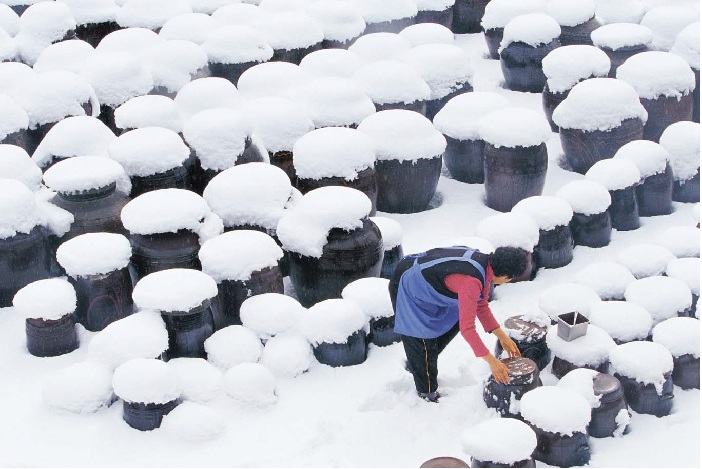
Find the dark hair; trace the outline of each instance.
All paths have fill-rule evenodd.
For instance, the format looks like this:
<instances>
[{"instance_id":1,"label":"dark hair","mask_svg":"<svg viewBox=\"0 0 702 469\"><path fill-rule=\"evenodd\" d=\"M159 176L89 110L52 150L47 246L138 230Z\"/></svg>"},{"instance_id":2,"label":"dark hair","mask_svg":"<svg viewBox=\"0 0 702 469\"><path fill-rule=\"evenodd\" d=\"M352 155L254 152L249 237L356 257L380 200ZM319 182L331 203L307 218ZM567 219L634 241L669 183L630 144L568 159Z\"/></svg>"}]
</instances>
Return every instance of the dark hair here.
<instances>
[{"instance_id":1,"label":"dark hair","mask_svg":"<svg viewBox=\"0 0 702 469\"><path fill-rule=\"evenodd\" d=\"M527 269L527 252L521 249L512 247L498 247L490 256L492 268L495 276L505 276L511 279L518 277Z\"/></svg>"}]
</instances>

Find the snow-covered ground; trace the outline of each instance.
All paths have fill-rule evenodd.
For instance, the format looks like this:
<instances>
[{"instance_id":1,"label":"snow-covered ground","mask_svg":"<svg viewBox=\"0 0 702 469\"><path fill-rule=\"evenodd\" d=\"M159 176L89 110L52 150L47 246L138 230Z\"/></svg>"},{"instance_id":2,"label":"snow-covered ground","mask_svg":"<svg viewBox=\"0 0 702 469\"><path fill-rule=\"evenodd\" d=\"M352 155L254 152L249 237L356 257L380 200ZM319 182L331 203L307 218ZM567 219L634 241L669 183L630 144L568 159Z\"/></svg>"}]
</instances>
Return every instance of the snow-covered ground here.
<instances>
[{"instance_id":1,"label":"snow-covered ground","mask_svg":"<svg viewBox=\"0 0 702 469\"><path fill-rule=\"evenodd\" d=\"M0 467L50 466L242 467L418 467L422 462L441 455L470 460L461 444L461 433L477 423L497 417L482 401L482 383L488 371L483 361L474 357L467 343L458 336L442 354L439 361L439 388L443 396L438 406L417 398L411 376L403 369L404 355L401 344L381 348L371 345L366 363L348 368L333 368L314 362L307 372L294 378L276 378L277 403L262 408L238 402L223 392L204 404L226 423L226 430L219 438L198 443L181 438L195 429L168 431L164 428L149 432L138 432L123 422L121 401L88 415L63 414L50 410L43 399L44 384L53 372L85 360L93 333L80 329L80 348L73 353L55 358L33 358L25 348L24 318L9 308L0 311ZM591 467L700 467L700 391L684 391L676 386L672 415L661 418L633 413L630 433L620 438L591 439ZM655 242L662 231L674 226L696 226L697 220L692 204L675 203L672 215L642 218L639 230L613 233L611 243L602 249L575 247L573 262L564 268L539 271L534 281L498 286L491 307L498 320L538 309L538 298L546 288L573 280L579 271L593 262L616 261L619 252L638 243ZM406 254L457 242L472 235L479 220L497 213L485 206L483 185L468 185L452 179L445 171L430 210L410 215L379 214L397 220L404 229L403 247ZM488 52L482 34L458 36L456 42L471 55L475 72L473 84L476 91L494 91L506 97L512 105L541 112L541 95L502 90L500 63L482 58ZM553 195L561 186L584 177L558 167L563 154L557 133L548 140L549 166L544 195ZM542 372L543 385L555 385L557 381L548 368ZM489 348L494 346L494 337L480 332Z\"/></svg>"}]
</instances>

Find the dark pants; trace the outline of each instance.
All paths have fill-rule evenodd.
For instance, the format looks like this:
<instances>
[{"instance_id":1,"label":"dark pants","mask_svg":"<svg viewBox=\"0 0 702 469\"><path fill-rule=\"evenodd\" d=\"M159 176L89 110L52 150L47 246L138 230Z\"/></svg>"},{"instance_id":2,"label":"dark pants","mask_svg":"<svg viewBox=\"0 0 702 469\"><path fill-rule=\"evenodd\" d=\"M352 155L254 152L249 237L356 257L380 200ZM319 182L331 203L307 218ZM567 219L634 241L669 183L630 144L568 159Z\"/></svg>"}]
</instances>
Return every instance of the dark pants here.
<instances>
[{"instance_id":1,"label":"dark pants","mask_svg":"<svg viewBox=\"0 0 702 469\"><path fill-rule=\"evenodd\" d=\"M437 364L439 355L459 332L459 325L458 321L451 329L439 337L431 339L426 339L418 338L402 335L401 337L408 363L409 369L413 376L416 388L419 393L429 393L437 391L437 381L438 371Z\"/></svg>"}]
</instances>

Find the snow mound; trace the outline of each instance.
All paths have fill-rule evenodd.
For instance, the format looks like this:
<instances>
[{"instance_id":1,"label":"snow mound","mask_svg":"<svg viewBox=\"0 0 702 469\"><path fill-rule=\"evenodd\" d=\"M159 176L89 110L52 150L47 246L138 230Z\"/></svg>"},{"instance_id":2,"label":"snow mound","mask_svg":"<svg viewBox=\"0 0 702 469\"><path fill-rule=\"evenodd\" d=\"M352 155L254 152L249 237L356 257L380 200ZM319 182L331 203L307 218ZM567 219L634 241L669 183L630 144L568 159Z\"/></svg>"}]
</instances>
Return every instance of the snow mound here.
<instances>
[{"instance_id":1,"label":"snow mound","mask_svg":"<svg viewBox=\"0 0 702 469\"><path fill-rule=\"evenodd\" d=\"M476 225L474 233L478 237L483 238L490 242L494 247L513 247L522 249L530 253L539 241L539 229L530 216L521 213L511 212L507 212L485 217Z\"/></svg>"},{"instance_id":2,"label":"snow mound","mask_svg":"<svg viewBox=\"0 0 702 469\"><path fill-rule=\"evenodd\" d=\"M71 365L50 375L43 386L42 394L44 403L52 410L79 414L91 414L110 405L113 397L112 378L112 369L105 364L89 360Z\"/></svg>"},{"instance_id":3,"label":"snow mound","mask_svg":"<svg viewBox=\"0 0 702 469\"><path fill-rule=\"evenodd\" d=\"M558 381L557 386L565 387L573 390L585 398L592 408L598 408L600 405L600 395L596 395L594 389L594 381L599 372L585 368L577 368L569 372Z\"/></svg>"},{"instance_id":4,"label":"snow mound","mask_svg":"<svg viewBox=\"0 0 702 469\"><path fill-rule=\"evenodd\" d=\"M622 159L630 161L635 164L639 171L643 179L664 172L670 159L670 155L667 150L657 143L646 140L635 140L624 145L618 150L614 156L615 159Z\"/></svg>"},{"instance_id":5,"label":"snow mound","mask_svg":"<svg viewBox=\"0 0 702 469\"><path fill-rule=\"evenodd\" d=\"M680 56L688 63L691 68L698 70L700 69L700 25L698 21L687 26L677 35L674 44L670 51L671 52Z\"/></svg>"},{"instance_id":6,"label":"snow mound","mask_svg":"<svg viewBox=\"0 0 702 469\"><path fill-rule=\"evenodd\" d=\"M165 313L185 313L201 305L206 301L215 297L218 293L217 284L211 277L204 273L196 270L190 269L173 268L148 274L139 280L135 286L132 295L135 303L139 308L151 309Z\"/></svg>"},{"instance_id":7,"label":"snow mound","mask_svg":"<svg viewBox=\"0 0 702 469\"><path fill-rule=\"evenodd\" d=\"M520 401L520 412L526 421L546 431L568 436L578 433L586 433L591 416L591 407L587 400L576 391L567 387L551 386L542 386L529 391L523 395Z\"/></svg>"},{"instance_id":8,"label":"snow mound","mask_svg":"<svg viewBox=\"0 0 702 469\"><path fill-rule=\"evenodd\" d=\"M226 25L253 25L265 15L265 11L257 7L259 0L249 2L254 4L243 3L239 4L236 3L223 6L218 9L210 16L219 23Z\"/></svg>"},{"instance_id":9,"label":"snow mound","mask_svg":"<svg viewBox=\"0 0 702 469\"><path fill-rule=\"evenodd\" d=\"M369 320L374 319L379 319L393 316L394 312L389 291L389 279L370 277L358 279L350 283L342 290L341 294L342 298L356 303Z\"/></svg>"},{"instance_id":10,"label":"snow mound","mask_svg":"<svg viewBox=\"0 0 702 469\"><path fill-rule=\"evenodd\" d=\"M590 20L595 16L597 4L594 0L550 0L546 6L546 12L551 16L562 26L572 27L580 25Z\"/></svg>"},{"instance_id":11,"label":"snow mound","mask_svg":"<svg viewBox=\"0 0 702 469\"><path fill-rule=\"evenodd\" d=\"M477 460L508 465L520 461L530 459L533 452L536 447L537 441L534 431L525 423L519 420L511 418L497 418L481 422L472 426L461 434L461 442L463 450Z\"/></svg>"},{"instance_id":12,"label":"snow mound","mask_svg":"<svg viewBox=\"0 0 702 469\"><path fill-rule=\"evenodd\" d=\"M587 179L600 183L610 191L622 190L637 185L642 178L637 166L633 162L623 159L606 159L598 161L587 171L585 175Z\"/></svg>"},{"instance_id":13,"label":"snow mound","mask_svg":"<svg viewBox=\"0 0 702 469\"><path fill-rule=\"evenodd\" d=\"M46 48L42 51L33 67L36 72L44 72L54 70L63 70L79 74L84 61L88 60L95 53L95 49L88 43L81 40L74 39L55 43Z\"/></svg>"},{"instance_id":14,"label":"snow mound","mask_svg":"<svg viewBox=\"0 0 702 469\"><path fill-rule=\"evenodd\" d=\"M29 126L29 118L27 112L19 104L9 97L5 95L0 95L0 105L4 111L2 116L0 119L0 141L2 141L9 135L23 130L27 130Z\"/></svg>"},{"instance_id":15,"label":"snow mound","mask_svg":"<svg viewBox=\"0 0 702 469\"><path fill-rule=\"evenodd\" d=\"M154 79L154 86L164 88L169 93L176 93L201 71L207 71L207 55L200 46L189 41L181 40L168 40L157 44L142 51L139 56Z\"/></svg>"},{"instance_id":16,"label":"snow mound","mask_svg":"<svg viewBox=\"0 0 702 469\"><path fill-rule=\"evenodd\" d=\"M56 258L68 275L74 278L95 275L104 275L127 267L132 254L130 242L124 235L112 233L86 233L66 241L59 246L56 252Z\"/></svg>"},{"instance_id":17,"label":"snow mound","mask_svg":"<svg viewBox=\"0 0 702 469\"><path fill-rule=\"evenodd\" d=\"M650 47L655 50L666 51L670 50L674 43L677 34L690 24L699 21L699 12L690 6L672 5L670 6L661 6L649 9L641 20L640 24L647 27L653 31L653 40Z\"/></svg>"},{"instance_id":18,"label":"snow mound","mask_svg":"<svg viewBox=\"0 0 702 469\"><path fill-rule=\"evenodd\" d=\"M603 301L592 305L590 313L588 317L591 323L605 330L612 338L621 342L629 342L635 340L644 340L648 337L653 326L653 321L648 311L641 306L634 303L623 301Z\"/></svg>"},{"instance_id":19,"label":"snow mound","mask_svg":"<svg viewBox=\"0 0 702 469\"><path fill-rule=\"evenodd\" d=\"M664 147L670 154L670 162L674 175L675 181L686 181L694 177L699 172L700 162L700 124L688 121L679 121L668 126L664 131L659 140L660 145Z\"/></svg>"},{"instance_id":20,"label":"snow mound","mask_svg":"<svg viewBox=\"0 0 702 469\"><path fill-rule=\"evenodd\" d=\"M596 47L588 45L569 45L556 48L543 58L542 65L543 71L546 77L549 90L555 93L564 93L583 80L594 77L606 77L610 69L610 60L606 53Z\"/></svg>"},{"instance_id":21,"label":"snow mound","mask_svg":"<svg viewBox=\"0 0 702 469\"><path fill-rule=\"evenodd\" d=\"M600 22L604 24L617 23L639 23L646 11L646 7L643 1L637 0L615 0L606 2L597 2L596 14Z\"/></svg>"},{"instance_id":22,"label":"snow mound","mask_svg":"<svg viewBox=\"0 0 702 469\"><path fill-rule=\"evenodd\" d=\"M225 388L226 392L229 396L242 403L249 406L260 407L266 407L276 403L278 398L276 394L275 378L272 372L266 367L257 363L242 363L229 369L225 375Z\"/></svg>"},{"instance_id":23,"label":"snow mound","mask_svg":"<svg viewBox=\"0 0 702 469\"><path fill-rule=\"evenodd\" d=\"M380 229L383 242L383 249L386 251L401 245L402 241L403 231L402 226L396 221L388 217L376 216L369 219L376 224L376 226Z\"/></svg>"},{"instance_id":24,"label":"snow mound","mask_svg":"<svg viewBox=\"0 0 702 469\"><path fill-rule=\"evenodd\" d=\"M477 140L481 138L478 131L481 118L496 110L510 107L510 102L503 96L493 92L477 92L464 93L450 99L436 115L433 120L435 127L446 136L460 140Z\"/></svg>"},{"instance_id":25,"label":"snow mound","mask_svg":"<svg viewBox=\"0 0 702 469\"><path fill-rule=\"evenodd\" d=\"M279 293L265 293L247 298L242 304L240 310L240 317L243 325L256 333L260 338L265 340L294 328L306 311L296 299Z\"/></svg>"},{"instance_id":26,"label":"snow mound","mask_svg":"<svg viewBox=\"0 0 702 469\"><path fill-rule=\"evenodd\" d=\"M187 13L172 17L163 25L158 34L164 39L169 40L186 40L201 45L205 42L208 36L220 25L218 21L208 14L200 13Z\"/></svg>"},{"instance_id":27,"label":"snow mound","mask_svg":"<svg viewBox=\"0 0 702 469\"><path fill-rule=\"evenodd\" d=\"M353 4L343 1L312 2L305 10L322 27L325 40L344 42L354 39L362 34L366 26L365 20L358 10Z\"/></svg>"},{"instance_id":28,"label":"snow mound","mask_svg":"<svg viewBox=\"0 0 702 469\"><path fill-rule=\"evenodd\" d=\"M363 63L358 55L346 49L321 49L308 54L300 61L300 68L310 75L315 77L334 76L344 78L351 78L356 71L361 67ZM323 5L325 2L320 2L314 5Z\"/></svg>"},{"instance_id":29,"label":"snow mound","mask_svg":"<svg viewBox=\"0 0 702 469\"><path fill-rule=\"evenodd\" d=\"M208 35L201 47L206 54L210 63L229 64L240 64L252 62L260 63L270 60L273 56L273 48L267 42L263 34L252 27L231 25L218 28Z\"/></svg>"},{"instance_id":30,"label":"snow mound","mask_svg":"<svg viewBox=\"0 0 702 469\"><path fill-rule=\"evenodd\" d=\"M605 330L594 325L590 324L585 335L568 342L560 338L557 334L557 325L552 326L547 333L546 340L548 346L556 356L573 364L577 367L598 367L607 361L610 351L617 346L614 341Z\"/></svg>"},{"instance_id":31,"label":"snow mound","mask_svg":"<svg viewBox=\"0 0 702 469\"><path fill-rule=\"evenodd\" d=\"M14 37L19 31L20 25L19 15L12 10L8 3L3 3L0 7L0 27L4 29L9 35Z\"/></svg>"},{"instance_id":32,"label":"snow mound","mask_svg":"<svg viewBox=\"0 0 702 469\"><path fill-rule=\"evenodd\" d=\"M324 343L345 343L349 337L357 331L369 329L368 318L361 308L356 302L345 299L329 299L320 302L310 307L299 323L299 329L306 339L314 346Z\"/></svg>"},{"instance_id":33,"label":"snow mound","mask_svg":"<svg viewBox=\"0 0 702 469\"><path fill-rule=\"evenodd\" d=\"M428 84L431 90L431 99L438 99L443 98L463 86L472 82L474 71L470 58L462 48L452 44L438 44L425 44L414 47L409 50L398 55L397 59L405 62L416 70L424 81Z\"/></svg>"},{"instance_id":34,"label":"snow mound","mask_svg":"<svg viewBox=\"0 0 702 469\"><path fill-rule=\"evenodd\" d=\"M484 30L503 28L507 25L509 21L518 16L530 13L534 13L545 12L546 4L546 0L493 0L486 5L484 14L481 21L481 24Z\"/></svg>"},{"instance_id":35,"label":"snow mound","mask_svg":"<svg viewBox=\"0 0 702 469\"><path fill-rule=\"evenodd\" d=\"M608 24L602 26L591 33L591 38L594 45L600 48L607 48L614 51L625 48L637 46L649 46L653 40L653 32L648 28L644 26L627 22Z\"/></svg>"},{"instance_id":36,"label":"snow mound","mask_svg":"<svg viewBox=\"0 0 702 469\"><path fill-rule=\"evenodd\" d=\"M667 319L655 326L652 333L654 343L660 344L666 347L675 358L688 354L696 358L700 357L700 329L698 320L694 318L680 317Z\"/></svg>"},{"instance_id":37,"label":"snow mound","mask_svg":"<svg viewBox=\"0 0 702 469\"><path fill-rule=\"evenodd\" d=\"M53 157L60 158L67 158L77 156L108 156L108 146L117 138L114 134L106 125L96 118L87 116L73 116L64 119L54 125L42 140L33 154L31 159L41 168L45 168L51 161Z\"/></svg>"},{"instance_id":38,"label":"snow mound","mask_svg":"<svg viewBox=\"0 0 702 469\"><path fill-rule=\"evenodd\" d=\"M215 108L201 111L188 119L185 123L183 129L183 134L186 142L195 152L203 169L221 171L233 167L246 148L246 141L250 138L252 131L251 121L242 112L224 108Z\"/></svg>"},{"instance_id":39,"label":"snow mound","mask_svg":"<svg viewBox=\"0 0 702 469\"><path fill-rule=\"evenodd\" d=\"M212 335L205 341L204 345L208 361L219 368L224 370L228 370L235 366L244 363L257 363L263 351L263 345L254 331L243 326L237 325L232 325L219 330Z\"/></svg>"},{"instance_id":40,"label":"snow mound","mask_svg":"<svg viewBox=\"0 0 702 469\"><path fill-rule=\"evenodd\" d=\"M566 200L571 206L574 212L585 215L593 215L601 213L608 209L611 204L611 196L607 188L598 182L587 180L576 180L565 184L557 191L555 195Z\"/></svg>"},{"instance_id":41,"label":"snow mound","mask_svg":"<svg viewBox=\"0 0 702 469\"><path fill-rule=\"evenodd\" d=\"M674 317L690 308L692 304L692 294L690 289L684 281L675 278L658 276L639 279L630 284L625 291L625 300L642 306L652 315L654 326L664 320Z\"/></svg>"},{"instance_id":42,"label":"snow mound","mask_svg":"<svg viewBox=\"0 0 702 469\"><path fill-rule=\"evenodd\" d=\"M620 251L618 255L618 261L623 265L638 279L659 275L663 273L667 265L671 260L675 259L675 255L665 247L650 243L638 243Z\"/></svg>"},{"instance_id":43,"label":"snow mound","mask_svg":"<svg viewBox=\"0 0 702 469\"><path fill-rule=\"evenodd\" d=\"M656 243L671 251L675 256L680 258L691 257L700 257L700 229L693 226L675 226L662 231L656 239Z\"/></svg>"},{"instance_id":44,"label":"snow mound","mask_svg":"<svg viewBox=\"0 0 702 469\"><path fill-rule=\"evenodd\" d=\"M193 13L192 8L187 0L128 0L120 9L116 15L116 20L118 24L124 28L140 27L155 30L161 27L171 18L183 14Z\"/></svg>"},{"instance_id":45,"label":"snow mound","mask_svg":"<svg viewBox=\"0 0 702 469\"><path fill-rule=\"evenodd\" d=\"M290 99L279 97L264 97L247 101L246 113L253 122L253 131L263 143L270 153L274 154L281 151L292 151L295 142L303 136L314 129L314 124L307 112Z\"/></svg>"},{"instance_id":46,"label":"snow mound","mask_svg":"<svg viewBox=\"0 0 702 469\"><path fill-rule=\"evenodd\" d=\"M167 363L157 359L135 358L119 366L114 372L112 383L116 395L126 402L149 404L165 404L178 399L181 395L177 376Z\"/></svg>"},{"instance_id":47,"label":"snow mound","mask_svg":"<svg viewBox=\"0 0 702 469\"><path fill-rule=\"evenodd\" d=\"M478 125L478 134L482 140L496 147L506 147L510 148L521 147L532 147L541 145L551 138L551 130L548 122L543 114L530 109L522 108L505 107L491 112L482 117Z\"/></svg>"},{"instance_id":48,"label":"snow mound","mask_svg":"<svg viewBox=\"0 0 702 469\"><path fill-rule=\"evenodd\" d=\"M381 3L374 0L355 0L354 4L358 9L365 21L369 24L388 22L405 18L415 18L418 12L417 4L412 0L385 0Z\"/></svg>"},{"instance_id":49,"label":"snow mound","mask_svg":"<svg viewBox=\"0 0 702 469\"><path fill-rule=\"evenodd\" d=\"M561 28L558 22L550 15L543 13L532 13L517 16L512 19L505 25L502 39L499 50L500 52L514 42L520 42L526 44L535 48L541 45L549 43L560 36L561 32Z\"/></svg>"},{"instance_id":50,"label":"snow mound","mask_svg":"<svg viewBox=\"0 0 702 469\"><path fill-rule=\"evenodd\" d=\"M403 103L407 104L430 99L431 89L416 70L410 66L398 60L391 59L371 62L359 68L357 72L353 75L353 79L360 87L376 104Z\"/></svg>"},{"instance_id":51,"label":"snow mound","mask_svg":"<svg viewBox=\"0 0 702 469\"><path fill-rule=\"evenodd\" d=\"M402 53L411 49L412 45L407 38L393 33L382 32L378 33L365 34L360 37L350 46L348 50L358 55L363 61L368 62L379 60L396 58Z\"/></svg>"},{"instance_id":52,"label":"snow mound","mask_svg":"<svg viewBox=\"0 0 702 469\"><path fill-rule=\"evenodd\" d=\"M223 78L217 77L208 77L194 80L183 86L178 92L174 100L183 118L187 119L201 111L214 108L224 108L237 109L241 106L242 100L242 96L234 85L229 81Z\"/></svg>"},{"instance_id":53,"label":"snow mound","mask_svg":"<svg viewBox=\"0 0 702 469\"><path fill-rule=\"evenodd\" d=\"M356 179L359 172L369 168L373 168L375 163L375 153L371 139L365 134L359 130L344 128L329 127L314 130L306 134L296 141L293 148L293 162L298 178L318 180L327 177L342 177L348 181Z\"/></svg>"},{"instance_id":54,"label":"snow mound","mask_svg":"<svg viewBox=\"0 0 702 469\"><path fill-rule=\"evenodd\" d=\"M70 9L72 14L78 25L86 25L92 23L101 23L115 21L116 14L119 9L118 5L112 0L62 0Z\"/></svg>"},{"instance_id":55,"label":"snow mound","mask_svg":"<svg viewBox=\"0 0 702 469\"><path fill-rule=\"evenodd\" d=\"M316 127L346 126L357 125L368 116L372 115L375 111L375 107L370 97L364 93L360 87L351 79L338 77L321 77L312 79L299 86L293 96L296 101L307 111Z\"/></svg>"},{"instance_id":56,"label":"snow mound","mask_svg":"<svg viewBox=\"0 0 702 469\"><path fill-rule=\"evenodd\" d=\"M297 335L274 336L266 342L261 358L260 362L278 376L293 377L297 376L307 371L313 361L313 356L312 349L308 341L304 337Z\"/></svg>"},{"instance_id":57,"label":"snow mound","mask_svg":"<svg viewBox=\"0 0 702 469\"><path fill-rule=\"evenodd\" d=\"M581 284L595 291L598 296L603 300L619 300L624 298L624 293L628 285L636 280L636 279L629 269L620 263L610 261L592 262L576 273L574 280L576 283Z\"/></svg>"},{"instance_id":58,"label":"snow mound","mask_svg":"<svg viewBox=\"0 0 702 469\"><path fill-rule=\"evenodd\" d=\"M31 190L36 191L40 189L42 185L42 174L41 170L31 159L25 150L18 146L7 144L0 144L0 178L5 179L14 179L21 182ZM2 107L2 97L0 97L0 107Z\"/></svg>"},{"instance_id":59,"label":"snow mound","mask_svg":"<svg viewBox=\"0 0 702 469\"><path fill-rule=\"evenodd\" d=\"M259 97L275 96L289 98L293 97L299 87L309 81L310 77L307 72L297 65L286 62L273 61L258 64L246 70L240 77L237 83L239 91L248 99L253 99Z\"/></svg>"},{"instance_id":60,"label":"snow mound","mask_svg":"<svg viewBox=\"0 0 702 469\"><path fill-rule=\"evenodd\" d=\"M693 294L699 296L700 294L700 258L681 258L677 259L671 260L666 267L665 275L669 277L681 280L685 282L691 290Z\"/></svg>"},{"instance_id":61,"label":"snow mound","mask_svg":"<svg viewBox=\"0 0 702 469\"><path fill-rule=\"evenodd\" d=\"M84 63L80 71L82 76L86 78L93 87L101 105L108 106L113 109L134 97L147 94L154 87L154 81L152 76L136 56L125 52L110 52L98 49L95 54L91 54Z\"/></svg>"},{"instance_id":62,"label":"snow mound","mask_svg":"<svg viewBox=\"0 0 702 469\"><path fill-rule=\"evenodd\" d=\"M11 61L15 59L17 53L15 43L12 37L0 26L0 62Z\"/></svg>"},{"instance_id":63,"label":"snow mound","mask_svg":"<svg viewBox=\"0 0 702 469\"><path fill-rule=\"evenodd\" d=\"M315 45L319 45L324 39L324 31L321 25L309 15L302 11L283 11L268 13L256 23L256 27L263 35L267 43L275 50L289 50L304 49Z\"/></svg>"},{"instance_id":64,"label":"snow mound","mask_svg":"<svg viewBox=\"0 0 702 469\"><path fill-rule=\"evenodd\" d=\"M521 213L529 216L536 223L540 230L548 231L560 226L568 226L569 223L573 216L573 210L567 201L561 198L550 196L532 196L518 202L512 209L512 213Z\"/></svg>"},{"instance_id":65,"label":"snow mound","mask_svg":"<svg viewBox=\"0 0 702 469\"><path fill-rule=\"evenodd\" d=\"M615 347L610 354L610 371L645 384L653 384L660 395L662 392L665 381L665 374L672 372L673 368L673 357L666 347L658 343L642 341L635 341Z\"/></svg>"},{"instance_id":66,"label":"snow mound","mask_svg":"<svg viewBox=\"0 0 702 469\"><path fill-rule=\"evenodd\" d=\"M269 235L258 231L248 230L235 230L220 235L205 242L198 253L202 266L203 271L219 283L225 280L239 281L244 282L250 280L253 273L264 269L278 266L278 262L283 256L283 251Z\"/></svg>"},{"instance_id":67,"label":"snow mound","mask_svg":"<svg viewBox=\"0 0 702 469\"><path fill-rule=\"evenodd\" d=\"M183 123L183 119L179 112L176 104L174 100L166 96L158 95L146 95L132 98L117 108L114 113L116 126L121 129L126 130L148 127L161 127L172 131L178 133L182 132Z\"/></svg>"},{"instance_id":68,"label":"snow mound","mask_svg":"<svg viewBox=\"0 0 702 469\"><path fill-rule=\"evenodd\" d=\"M77 301L74 288L64 277L34 281L23 287L14 295L13 304L15 311L25 318L31 319L57 320L75 312Z\"/></svg>"},{"instance_id":69,"label":"snow mound","mask_svg":"<svg viewBox=\"0 0 702 469\"><path fill-rule=\"evenodd\" d=\"M201 358L180 357L171 359L167 362L169 367L173 369L179 382L179 386L182 391L182 398L194 402L204 403L219 397L223 389L223 375L221 371L205 360Z\"/></svg>"},{"instance_id":70,"label":"snow mound","mask_svg":"<svg viewBox=\"0 0 702 469\"><path fill-rule=\"evenodd\" d=\"M218 412L201 404L193 402L183 402L165 416L162 421L160 429L175 439L196 442L202 442L214 440L222 436L226 431L226 423L223 416Z\"/></svg>"},{"instance_id":71,"label":"snow mound","mask_svg":"<svg viewBox=\"0 0 702 469\"><path fill-rule=\"evenodd\" d=\"M692 92L695 87L695 77L687 62L679 56L673 53L656 51L640 52L629 58L617 68L616 75L617 79L621 80L633 86L641 98L648 99L656 99L662 96L679 98Z\"/></svg>"},{"instance_id":72,"label":"snow mound","mask_svg":"<svg viewBox=\"0 0 702 469\"><path fill-rule=\"evenodd\" d=\"M158 127L146 127L128 131L120 136L110 144L108 150L110 158L121 164L129 175L143 177L165 172L182 165L190 157L190 152L180 136L174 131Z\"/></svg>"},{"instance_id":73,"label":"snow mound","mask_svg":"<svg viewBox=\"0 0 702 469\"><path fill-rule=\"evenodd\" d=\"M116 183L120 192L127 194L131 191L131 182L125 171L119 163L108 158L93 156L79 156L59 161L44 172L44 181L50 189L63 194L74 194L96 189L104 188Z\"/></svg>"},{"instance_id":74,"label":"snow mound","mask_svg":"<svg viewBox=\"0 0 702 469\"><path fill-rule=\"evenodd\" d=\"M539 308L553 320L557 320L558 315L574 311L577 311L587 317L588 317L593 306L601 301L596 291L589 286L572 283L564 283L555 285L544 290L538 299Z\"/></svg>"},{"instance_id":75,"label":"snow mound","mask_svg":"<svg viewBox=\"0 0 702 469\"><path fill-rule=\"evenodd\" d=\"M164 42L163 38L159 37L157 33L150 29L141 27L129 27L120 29L109 34L101 40L96 49L103 52L125 52L136 56L145 49Z\"/></svg>"},{"instance_id":76,"label":"snow mound","mask_svg":"<svg viewBox=\"0 0 702 469\"><path fill-rule=\"evenodd\" d=\"M35 63L42 50L53 43L61 40L71 31L75 30L76 23L70 8L64 2L43 2L31 4L21 15L19 21L19 31L14 39L18 50L19 56L23 62L31 66Z\"/></svg>"}]
</instances>

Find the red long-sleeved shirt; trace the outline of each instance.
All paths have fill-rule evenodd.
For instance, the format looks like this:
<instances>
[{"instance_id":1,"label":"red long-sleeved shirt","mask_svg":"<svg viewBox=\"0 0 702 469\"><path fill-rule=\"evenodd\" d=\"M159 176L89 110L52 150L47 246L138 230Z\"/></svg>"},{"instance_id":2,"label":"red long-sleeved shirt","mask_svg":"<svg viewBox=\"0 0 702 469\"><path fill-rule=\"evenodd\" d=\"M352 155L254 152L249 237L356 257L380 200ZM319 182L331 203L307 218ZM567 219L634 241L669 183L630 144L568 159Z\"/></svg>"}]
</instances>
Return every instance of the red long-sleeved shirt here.
<instances>
[{"instance_id":1,"label":"red long-sleeved shirt","mask_svg":"<svg viewBox=\"0 0 702 469\"><path fill-rule=\"evenodd\" d=\"M447 288L458 295L459 307L459 327L462 335L468 343L477 357L482 357L490 353L476 331L476 316L486 332L491 332L500 326L494 317L488 305L488 299L490 291L490 284L494 278L494 272L489 264L486 273L486 286L482 285L479 279L465 274L450 274L443 280ZM482 292L483 300L478 299Z\"/></svg>"}]
</instances>

